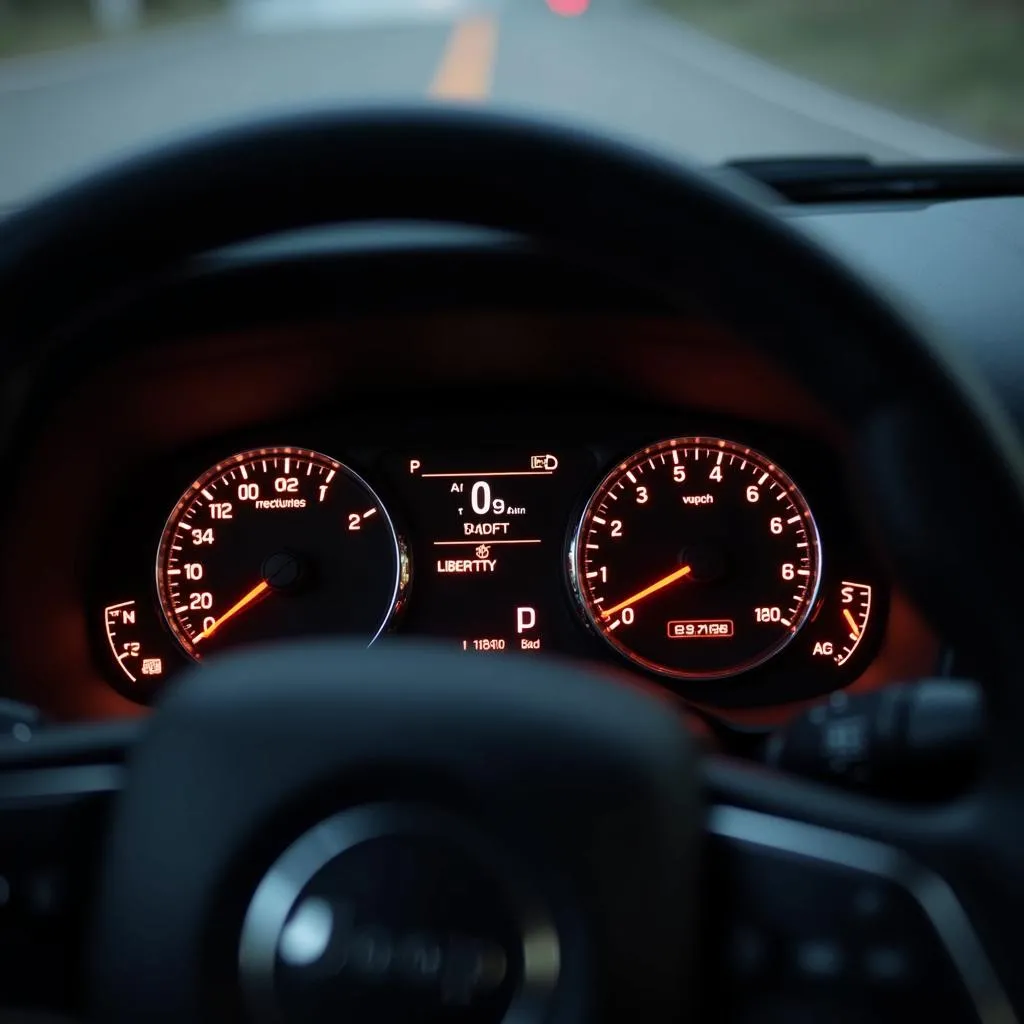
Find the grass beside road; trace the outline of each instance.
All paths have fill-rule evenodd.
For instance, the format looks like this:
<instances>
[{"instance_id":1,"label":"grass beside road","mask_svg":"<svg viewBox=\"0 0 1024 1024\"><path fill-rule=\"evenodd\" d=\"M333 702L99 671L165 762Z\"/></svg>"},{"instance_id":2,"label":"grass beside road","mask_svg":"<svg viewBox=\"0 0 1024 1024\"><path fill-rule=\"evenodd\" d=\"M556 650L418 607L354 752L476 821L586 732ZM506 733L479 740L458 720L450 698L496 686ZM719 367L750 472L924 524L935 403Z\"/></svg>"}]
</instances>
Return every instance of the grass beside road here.
<instances>
[{"instance_id":1,"label":"grass beside road","mask_svg":"<svg viewBox=\"0 0 1024 1024\"><path fill-rule=\"evenodd\" d=\"M0 58L61 49L111 37L101 31L91 15L89 0L0 0ZM145 0L142 6L142 16L135 32L185 19L207 15L223 9L226 0Z\"/></svg>"},{"instance_id":2,"label":"grass beside road","mask_svg":"<svg viewBox=\"0 0 1024 1024\"><path fill-rule=\"evenodd\" d=\"M656 0L693 25L783 66L853 95L1010 150L1024 150L1024 0Z\"/></svg>"}]
</instances>

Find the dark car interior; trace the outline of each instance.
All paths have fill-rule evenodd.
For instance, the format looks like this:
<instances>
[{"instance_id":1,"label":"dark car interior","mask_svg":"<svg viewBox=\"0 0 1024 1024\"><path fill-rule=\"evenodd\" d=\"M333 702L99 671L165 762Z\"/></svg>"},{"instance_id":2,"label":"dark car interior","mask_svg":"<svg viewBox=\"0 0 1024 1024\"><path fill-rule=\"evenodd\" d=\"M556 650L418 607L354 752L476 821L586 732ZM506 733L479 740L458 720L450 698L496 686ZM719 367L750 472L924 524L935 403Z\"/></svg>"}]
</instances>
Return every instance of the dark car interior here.
<instances>
[{"instance_id":1,"label":"dark car interior","mask_svg":"<svg viewBox=\"0 0 1024 1024\"><path fill-rule=\"evenodd\" d=\"M763 161L700 171L564 125L471 111L384 107L265 120L186 140L112 166L12 214L0 228L4 480L0 745L0 1020L562 1022L1016 1021L1024 999L1019 918L1024 901L1024 702L1018 676L1024 570L1023 174L1018 167L882 167L851 160Z\"/></svg>"}]
</instances>

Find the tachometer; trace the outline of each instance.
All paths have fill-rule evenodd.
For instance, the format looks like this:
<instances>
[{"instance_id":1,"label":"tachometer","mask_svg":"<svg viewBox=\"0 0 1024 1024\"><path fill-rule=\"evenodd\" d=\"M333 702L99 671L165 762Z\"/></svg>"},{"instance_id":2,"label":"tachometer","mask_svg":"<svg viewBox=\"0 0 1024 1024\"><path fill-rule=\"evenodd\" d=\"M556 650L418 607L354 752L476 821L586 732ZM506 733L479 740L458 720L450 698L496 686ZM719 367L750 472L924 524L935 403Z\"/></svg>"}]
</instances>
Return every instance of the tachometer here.
<instances>
[{"instance_id":1,"label":"tachometer","mask_svg":"<svg viewBox=\"0 0 1024 1024\"><path fill-rule=\"evenodd\" d=\"M625 657L651 671L677 678L709 679L734 675L763 663L787 645L806 620L814 604L822 569L818 533L809 507L791 479L763 455L737 443L715 438L685 437L661 442L630 457L606 476L587 505L571 547L570 571L576 594L589 621L601 636Z\"/></svg>"},{"instance_id":2,"label":"tachometer","mask_svg":"<svg viewBox=\"0 0 1024 1024\"><path fill-rule=\"evenodd\" d=\"M164 529L158 551L156 573L159 602L171 630L187 653L196 659L219 648L290 636L346 634L372 642L382 631L399 605L408 574L404 551L387 510L369 485L351 469L324 455L300 448L279 447L250 450L232 456L202 474L176 504Z\"/></svg>"}]
</instances>

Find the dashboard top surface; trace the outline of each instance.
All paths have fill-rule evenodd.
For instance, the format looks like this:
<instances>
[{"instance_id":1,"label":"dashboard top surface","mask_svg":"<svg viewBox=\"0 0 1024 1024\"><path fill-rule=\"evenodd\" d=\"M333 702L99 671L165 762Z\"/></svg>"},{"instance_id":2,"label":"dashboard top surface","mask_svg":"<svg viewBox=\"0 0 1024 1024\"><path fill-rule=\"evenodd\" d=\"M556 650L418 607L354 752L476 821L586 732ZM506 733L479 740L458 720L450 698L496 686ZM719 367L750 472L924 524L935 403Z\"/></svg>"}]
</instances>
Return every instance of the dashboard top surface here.
<instances>
[{"instance_id":1,"label":"dashboard top surface","mask_svg":"<svg viewBox=\"0 0 1024 1024\"><path fill-rule=\"evenodd\" d=\"M884 294L888 294L966 354L1023 430L1024 424L1024 292L1019 286L1024 272L1024 197L1007 197L918 204L789 208L783 212L797 228L806 232L817 242L833 252Z\"/></svg>"}]
</instances>

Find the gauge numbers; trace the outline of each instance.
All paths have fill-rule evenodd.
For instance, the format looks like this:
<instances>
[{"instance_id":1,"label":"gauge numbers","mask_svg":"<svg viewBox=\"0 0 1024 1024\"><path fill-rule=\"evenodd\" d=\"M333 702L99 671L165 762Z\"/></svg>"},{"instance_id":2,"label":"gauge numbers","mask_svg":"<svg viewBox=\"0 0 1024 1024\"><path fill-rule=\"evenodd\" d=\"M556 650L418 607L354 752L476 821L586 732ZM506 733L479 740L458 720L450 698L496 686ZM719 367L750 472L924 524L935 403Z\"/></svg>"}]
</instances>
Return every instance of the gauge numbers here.
<instances>
[{"instance_id":1,"label":"gauge numbers","mask_svg":"<svg viewBox=\"0 0 1024 1024\"><path fill-rule=\"evenodd\" d=\"M177 503L166 524L159 547L156 571L159 601L169 627L185 651L196 659L222 647L292 636L346 634L373 642L397 608L408 573L403 551L388 512L372 489L353 470L326 456L303 448L261 448L236 454L202 474Z\"/></svg>"},{"instance_id":2,"label":"gauge numbers","mask_svg":"<svg viewBox=\"0 0 1024 1024\"><path fill-rule=\"evenodd\" d=\"M709 679L735 675L763 663L789 643L811 612L822 572L818 532L809 507L791 479L762 454L724 439L691 437L663 441L631 456L602 481L582 514L570 558L570 571L577 596L593 628L626 658L659 674L680 678Z\"/></svg>"}]
</instances>

